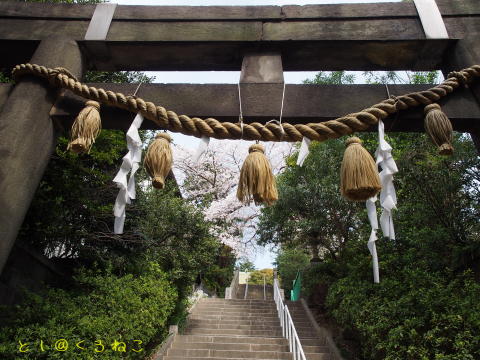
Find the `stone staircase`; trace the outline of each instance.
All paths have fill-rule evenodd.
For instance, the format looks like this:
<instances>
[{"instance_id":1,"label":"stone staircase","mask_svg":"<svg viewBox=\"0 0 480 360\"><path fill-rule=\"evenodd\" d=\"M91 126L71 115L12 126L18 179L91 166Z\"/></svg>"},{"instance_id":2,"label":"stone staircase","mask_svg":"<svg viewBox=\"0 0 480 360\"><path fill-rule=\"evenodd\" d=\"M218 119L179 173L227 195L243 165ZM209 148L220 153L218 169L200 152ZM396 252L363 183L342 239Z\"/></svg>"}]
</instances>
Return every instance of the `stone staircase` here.
<instances>
[{"instance_id":1,"label":"stone staircase","mask_svg":"<svg viewBox=\"0 0 480 360\"><path fill-rule=\"evenodd\" d=\"M330 360L334 358L330 354L330 350L327 345L326 338L320 338L313 327L300 301L285 301L286 305L287 305L302 346L307 359L308 360Z\"/></svg>"},{"instance_id":2,"label":"stone staircase","mask_svg":"<svg viewBox=\"0 0 480 360\"><path fill-rule=\"evenodd\" d=\"M248 285L247 295L246 299L251 299L264 300L264 292L266 299L273 299L273 285L266 285L265 290L263 285ZM236 299L245 299L246 284L239 284L235 296Z\"/></svg>"},{"instance_id":3,"label":"stone staircase","mask_svg":"<svg viewBox=\"0 0 480 360\"><path fill-rule=\"evenodd\" d=\"M182 359L195 360L202 360L213 359L217 360L252 359L293 359L293 355L289 352L288 341L282 337L282 332L274 300L252 300L204 298L196 305L189 317L187 326L184 334L176 336L171 346L166 353L165 360L178 360ZM301 304L292 303L292 316L308 360L331 360L324 339L318 339L305 313L302 313ZM261 295L263 299L263 289Z\"/></svg>"}]
</instances>

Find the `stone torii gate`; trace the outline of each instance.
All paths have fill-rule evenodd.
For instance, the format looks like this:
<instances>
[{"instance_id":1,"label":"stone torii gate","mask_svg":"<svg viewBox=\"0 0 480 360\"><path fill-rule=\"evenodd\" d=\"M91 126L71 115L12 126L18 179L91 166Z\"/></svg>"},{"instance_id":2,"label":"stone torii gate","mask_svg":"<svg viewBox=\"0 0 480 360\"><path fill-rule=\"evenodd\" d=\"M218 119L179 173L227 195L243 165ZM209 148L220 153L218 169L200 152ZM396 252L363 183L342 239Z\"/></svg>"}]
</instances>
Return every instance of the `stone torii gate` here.
<instances>
[{"instance_id":1,"label":"stone torii gate","mask_svg":"<svg viewBox=\"0 0 480 360\"><path fill-rule=\"evenodd\" d=\"M335 5L228 7L188 7L44 4L11 2L0 2L0 68L10 68L17 64L29 62L52 67L65 67L80 79L85 70L117 71L122 70L241 70L242 98L245 121L265 122L278 117L283 87L283 71L358 70L441 70L446 73L480 63L480 2L476 0L436 0L442 17L429 16L413 3L390 3ZM41 79L24 76L18 84L0 84L0 272L4 266L28 208L55 146L57 133L68 129L77 113L83 106L84 100L67 91L58 92ZM294 124L330 120L362 109L387 97L384 85L286 85L283 120ZM137 95L144 99L188 115L234 122L238 120L238 98L237 85L147 84L141 87ZM470 133L480 152L480 88L478 84L467 89L458 90L440 103L457 131ZM397 119L386 118L385 123L387 131L423 131L423 108L399 112ZM135 115L130 112L102 105L102 128L126 130ZM389 85L390 94L398 95L428 89L427 85ZM135 91L136 84L90 84L108 90L130 94ZM431 38L427 30L429 25L443 19L448 37ZM158 129L153 122L145 120L142 129ZM417 4L434 0L417 0Z\"/></svg>"}]
</instances>

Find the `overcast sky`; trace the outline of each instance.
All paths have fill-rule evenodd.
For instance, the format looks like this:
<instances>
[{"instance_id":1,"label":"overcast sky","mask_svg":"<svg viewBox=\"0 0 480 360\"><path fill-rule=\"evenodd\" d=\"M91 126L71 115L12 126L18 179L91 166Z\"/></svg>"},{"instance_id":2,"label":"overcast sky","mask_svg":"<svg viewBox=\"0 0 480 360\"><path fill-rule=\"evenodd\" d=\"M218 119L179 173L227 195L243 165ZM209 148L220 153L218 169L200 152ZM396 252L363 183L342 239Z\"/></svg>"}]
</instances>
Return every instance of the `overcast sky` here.
<instances>
[{"instance_id":1,"label":"overcast sky","mask_svg":"<svg viewBox=\"0 0 480 360\"><path fill-rule=\"evenodd\" d=\"M211 5L232 6L279 5L296 5L319 4L348 3L400 2L402 0L372 0L368 1L356 0L281 0L189 0L111 0L112 4L115 2L122 5L154 5L187 6L207 6ZM222 72L209 71L199 72L185 72L171 71L169 72L147 72L151 76L155 76L155 82L162 83L238 83L240 75L240 71ZM275 256L270 250L266 249L263 253L259 253L253 261L257 269L267 268L271 268ZM313 78L316 72L284 72L285 83L299 83L308 78ZM199 140L195 138L176 133L172 135L174 143L193 149L197 147Z\"/></svg>"}]
</instances>

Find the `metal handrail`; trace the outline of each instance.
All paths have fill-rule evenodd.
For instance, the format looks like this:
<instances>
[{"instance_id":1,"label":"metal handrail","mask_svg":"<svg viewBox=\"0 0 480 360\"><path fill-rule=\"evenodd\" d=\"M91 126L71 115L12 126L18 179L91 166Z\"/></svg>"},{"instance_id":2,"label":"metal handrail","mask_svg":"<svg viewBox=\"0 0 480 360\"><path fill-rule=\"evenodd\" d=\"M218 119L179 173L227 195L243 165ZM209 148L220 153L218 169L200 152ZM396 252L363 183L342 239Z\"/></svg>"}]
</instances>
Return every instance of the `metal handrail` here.
<instances>
[{"instance_id":1,"label":"metal handrail","mask_svg":"<svg viewBox=\"0 0 480 360\"><path fill-rule=\"evenodd\" d=\"M248 291L248 286L249 272L246 278L246 283L245 290L244 299L247 299Z\"/></svg>"},{"instance_id":2,"label":"metal handrail","mask_svg":"<svg viewBox=\"0 0 480 360\"><path fill-rule=\"evenodd\" d=\"M300 297L301 287L301 273L298 269L297 274L295 279L293 282L290 299L293 301L298 301Z\"/></svg>"},{"instance_id":3,"label":"metal handrail","mask_svg":"<svg viewBox=\"0 0 480 360\"><path fill-rule=\"evenodd\" d=\"M264 300L266 300L266 277L264 273L263 277L264 287L263 286L264 294Z\"/></svg>"},{"instance_id":4,"label":"metal handrail","mask_svg":"<svg viewBox=\"0 0 480 360\"><path fill-rule=\"evenodd\" d=\"M274 278L274 298L282 328L282 334L289 342L289 348L293 355L293 360L306 360L304 352L296 330L291 317L288 307L283 301L280 290L277 278Z\"/></svg>"}]
</instances>

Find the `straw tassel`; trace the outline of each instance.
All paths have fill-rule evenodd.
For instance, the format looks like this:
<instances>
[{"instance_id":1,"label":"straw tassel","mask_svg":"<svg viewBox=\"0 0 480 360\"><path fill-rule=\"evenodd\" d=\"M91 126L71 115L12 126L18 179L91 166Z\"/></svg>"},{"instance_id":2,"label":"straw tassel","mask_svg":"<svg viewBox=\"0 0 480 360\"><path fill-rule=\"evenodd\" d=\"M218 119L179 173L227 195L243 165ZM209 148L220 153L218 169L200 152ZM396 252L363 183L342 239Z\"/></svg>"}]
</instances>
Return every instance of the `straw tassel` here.
<instances>
[{"instance_id":1,"label":"straw tassel","mask_svg":"<svg viewBox=\"0 0 480 360\"><path fill-rule=\"evenodd\" d=\"M76 153L82 153L89 152L96 138L99 134L101 130L101 122L99 110L100 110L100 103L98 102L89 100L85 104L85 108L79 113L72 126L71 133L71 138L68 145L67 150L71 150Z\"/></svg>"},{"instance_id":2,"label":"straw tassel","mask_svg":"<svg viewBox=\"0 0 480 360\"><path fill-rule=\"evenodd\" d=\"M237 191L237 198L244 203L250 203L253 199L256 205L261 203L269 205L273 204L278 199L278 195L276 185L275 178L272 172L270 164L264 154L265 150L264 146L259 144L255 144L249 147L249 154L244 162L241 170L239 183Z\"/></svg>"},{"instance_id":3,"label":"straw tassel","mask_svg":"<svg viewBox=\"0 0 480 360\"><path fill-rule=\"evenodd\" d=\"M158 189L163 189L165 184L165 179L171 170L172 166L172 158L173 160L172 151L170 146L171 138L167 133L158 133L153 141L149 146L144 161L144 165L148 174L152 177L152 185Z\"/></svg>"},{"instance_id":4,"label":"straw tassel","mask_svg":"<svg viewBox=\"0 0 480 360\"><path fill-rule=\"evenodd\" d=\"M370 153L361 145L362 141L357 137L351 137L346 140L346 148L341 167L341 192L342 196L349 200L356 201L365 201L374 196L376 196L381 189L381 185L377 167Z\"/></svg>"},{"instance_id":5,"label":"straw tassel","mask_svg":"<svg viewBox=\"0 0 480 360\"><path fill-rule=\"evenodd\" d=\"M441 155L452 155L453 153L452 139L453 129L452 125L449 119L441 109L440 105L436 104L431 104L426 106L424 110L425 114L424 126L426 131L430 137L434 144L438 146L438 153Z\"/></svg>"}]
</instances>

